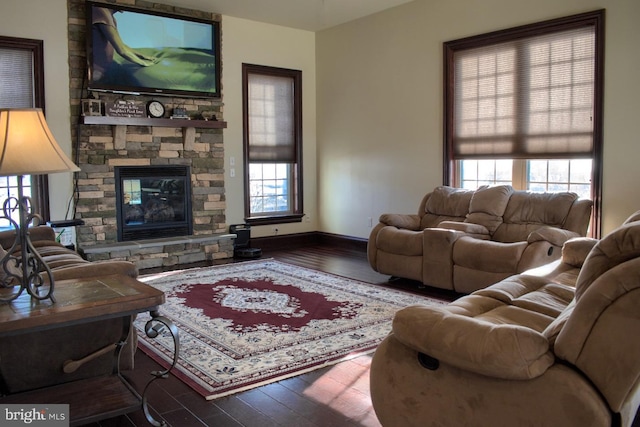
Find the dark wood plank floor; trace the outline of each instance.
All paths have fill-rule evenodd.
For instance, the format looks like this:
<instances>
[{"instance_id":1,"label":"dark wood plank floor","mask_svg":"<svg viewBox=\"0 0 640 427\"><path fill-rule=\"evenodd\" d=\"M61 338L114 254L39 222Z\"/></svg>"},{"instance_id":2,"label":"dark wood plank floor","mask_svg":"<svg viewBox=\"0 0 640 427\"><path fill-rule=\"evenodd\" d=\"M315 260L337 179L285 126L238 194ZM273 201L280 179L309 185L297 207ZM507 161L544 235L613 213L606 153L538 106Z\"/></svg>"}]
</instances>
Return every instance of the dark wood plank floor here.
<instances>
[{"instance_id":1,"label":"dark wood plank floor","mask_svg":"<svg viewBox=\"0 0 640 427\"><path fill-rule=\"evenodd\" d=\"M380 426L371 405L369 393L369 370L371 355L365 355L352 360L248 391L211 401L207 401L175 377L155 382L150 389L149 400L154 416L175 427L208 426L224 427L255 426L320 427L329 426L333 427ZM325 244L316 246L264 252L263 258L271 257L278 260L379 285L405 289L409 291L450 300L456 298L455 294L421 287L418 283L399 279L389 282L389 277L375 272L371 269L362 250L333 244ZM136 354L136 369L129 377L137 389L141 390L150 377L148 373L160 367L139 350ZM93 427L148 426L142 410L92 424Z\"/></svg>"},{"instance_id":2,"label":"dark wood plank floor","mask_svg":"<svg viewBox=\"0 0 640 427\"><path fill-rule=\"evenodd\" d=\"M352 360L248 391L208 402L180 381L173 377L155 382L150 388L149 399L152 411L156 419L165 421L172 427L210 426L221 427L257 426L266 427L284 426L289 427L333 427L380 426L371 405L369 390L369 370L371 355L365 355ZM265 251L263 258L271 257L278 260L363 281L381 286L388 286L448 300L458 298L456 294L423 287L418 283L401 279L389 281L389 277L374 272L368 265L365 252L348 246L332 244L322 244L317 246L297 248L288 250ZM149 372L159 369L158 365L140 351L136 355L136 368L130 378L136 388L140 391L150 377ZM141 410L128 414L89 425L93 427L149 426L143 414ZM640 427L640 416L636 416L633 427ZM222 262L238 262L232 260Z\"/></svg>"}]
</instances>

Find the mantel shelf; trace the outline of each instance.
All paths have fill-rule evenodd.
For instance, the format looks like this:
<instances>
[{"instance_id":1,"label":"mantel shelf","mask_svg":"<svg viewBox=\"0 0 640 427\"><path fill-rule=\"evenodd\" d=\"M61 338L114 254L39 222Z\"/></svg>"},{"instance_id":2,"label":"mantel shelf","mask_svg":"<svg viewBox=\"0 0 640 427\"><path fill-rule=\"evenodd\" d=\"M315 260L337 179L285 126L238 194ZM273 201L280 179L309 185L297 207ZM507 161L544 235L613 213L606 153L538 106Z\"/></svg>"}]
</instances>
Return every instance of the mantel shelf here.
<instances>
[{"instance_id":1,"label":"mantel shelf","mask_svg":"<svg viewBox=\"0 0 640 427\"><path fill-rule=\"evenodd\" d=\"M81 123L87 125L122 125L145 126L171 127L194 128L208 128L221 129L227 127L227 122L223 121L205 120L173 119L165 118L147 118L101 116L81 116Z\"/></svg>"}]
</instances>

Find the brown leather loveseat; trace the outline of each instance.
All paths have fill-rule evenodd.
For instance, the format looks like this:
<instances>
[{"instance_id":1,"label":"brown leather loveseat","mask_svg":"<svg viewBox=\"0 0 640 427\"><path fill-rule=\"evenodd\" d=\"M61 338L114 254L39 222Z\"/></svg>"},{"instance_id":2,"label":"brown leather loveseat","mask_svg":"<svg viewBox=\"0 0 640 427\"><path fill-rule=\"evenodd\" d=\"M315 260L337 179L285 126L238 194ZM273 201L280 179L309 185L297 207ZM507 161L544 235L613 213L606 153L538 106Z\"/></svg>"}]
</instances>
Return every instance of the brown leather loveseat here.
<instances>
[{"instance_id":1,"label":"brown leather loveseat","mask_svg":"<svg viewBox=\"0 0 640 427\"><path fill-rule=\"evenodd\" d=\"M514 190L510 185L484 186L475 191L444 186L437 187L423 198L417 214L383 214L371 233L368 243L368 260L373 269L383 274L416 280L426 285L463 293L470 293L510 276L559 259L562 246L569 238L585 236L590 220L592 201L578 198L577 194L569 192L553 193L538 193Z\"/></svg>"}]
</instances>

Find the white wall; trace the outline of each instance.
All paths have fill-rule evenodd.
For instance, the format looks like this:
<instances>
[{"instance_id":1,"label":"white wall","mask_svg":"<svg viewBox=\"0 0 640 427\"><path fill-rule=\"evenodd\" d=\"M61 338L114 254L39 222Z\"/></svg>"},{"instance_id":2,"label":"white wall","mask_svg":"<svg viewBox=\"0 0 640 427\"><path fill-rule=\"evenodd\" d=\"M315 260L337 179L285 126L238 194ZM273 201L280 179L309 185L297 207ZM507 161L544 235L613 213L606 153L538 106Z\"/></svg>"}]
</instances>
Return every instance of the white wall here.
<instances>
[{"instance_id":1,"label":"white wall","mask_svg":"<svg viewBox=\"0 0 640 427\"><path fill-rule=\"evenodd\" d=\"M318 89L318 139L319 229L326 232L366 238L369 233L369 217L375 224L380 214L386 212L416 213L421 197L436 185L442 184L443 97L442 92L442 42L463 37L603 8L606 12L603 232L611 231L640 206L640 166L640 143L636 128L640 90L637 77L640 66L640 51L637 46L640 41L640 2L636 0L490 0L417 0L393 9L321 32L316 35Z\"/></svg>"},{"instance_id":2,"label":"white wall","mask_svg":"<svg viewBox=\"0 0 640 427\"><path fill-rule=\"evenodd\" d=\"M304 210L306 215L301 223L278 224L278 234L300 233L317 230L316 155L316 81L315 36L313 32L304 31L225 16L222 17L222 44L224 117L229 125L224 132L225 158L225 180L227 207L226 215L228 224L244 223L244 188L242 161L243 153L242 108L242 63L246 63L302 70L303 122L303 162ZM252 237L273 235L272 226L253 226ZM235 178L230 177L230 156L235 158Z\"/></svg>"},{"instance_id":3,"label":"white wall","mask_svg":"<svg viewBox=\"0 0 640 427\"><path fill-rule=\"evenodd\" d=\"M55 138L64 151L71 157L72 143L70 128L69 85L67 20L67 0L3 0L0 4L0 35L44 40L45 80L45 101L46 119ZM49 175L51 220L65 219L68 202L72 196L72 173L59 173Z\"/></svg>"}]
</instances>

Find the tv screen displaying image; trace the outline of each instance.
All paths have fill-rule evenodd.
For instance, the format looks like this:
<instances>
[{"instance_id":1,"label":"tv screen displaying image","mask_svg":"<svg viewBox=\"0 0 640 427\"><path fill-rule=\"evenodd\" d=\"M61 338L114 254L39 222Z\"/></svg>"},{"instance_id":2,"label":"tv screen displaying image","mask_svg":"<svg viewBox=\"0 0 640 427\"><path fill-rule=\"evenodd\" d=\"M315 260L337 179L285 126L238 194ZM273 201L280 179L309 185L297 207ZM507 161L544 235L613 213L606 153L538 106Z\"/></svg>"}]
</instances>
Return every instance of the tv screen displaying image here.
<instances>
[{"instance_id":1,"label":"tv screen displaying image","mask_svg":"<svg viewBox=\"0 0 640 427\"><path fill-rule=\"evenodd\" d=\"M199 97L220 97L220 31L218 22L131 8L114 4L87 2L87 38L88 90L99 91Z\"/></svg>"}]
</instances>

